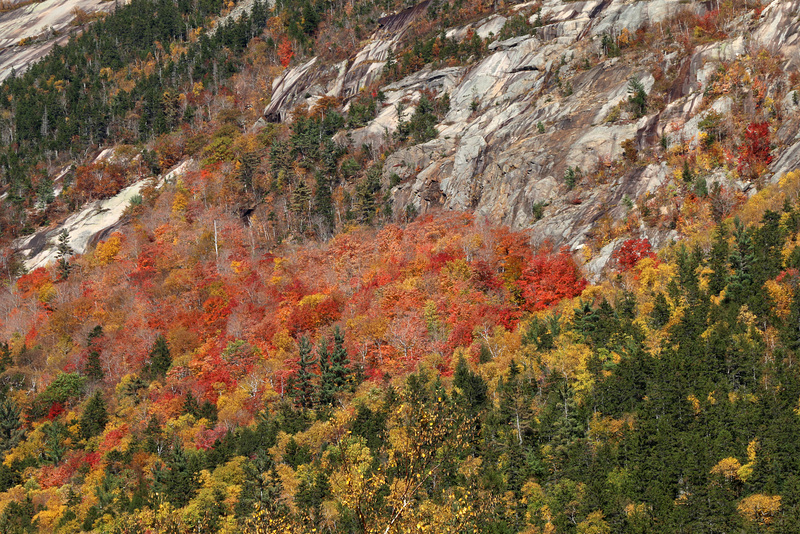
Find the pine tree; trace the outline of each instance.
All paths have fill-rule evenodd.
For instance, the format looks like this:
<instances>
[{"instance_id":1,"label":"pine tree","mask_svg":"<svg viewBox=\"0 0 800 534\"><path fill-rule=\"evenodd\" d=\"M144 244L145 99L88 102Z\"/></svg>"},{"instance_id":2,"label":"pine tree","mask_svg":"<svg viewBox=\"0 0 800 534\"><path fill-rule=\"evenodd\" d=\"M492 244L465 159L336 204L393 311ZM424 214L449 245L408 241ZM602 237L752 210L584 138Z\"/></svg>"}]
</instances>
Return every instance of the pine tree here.
<instances>
[{"instance_id":1,"label":"pine tree","mask_svg":"<svg viewBox=\"0 0 800 534\"><path fill-rule=\"evenodd\" d=\"M69 244L70 236L68 231L65 227L59 235L57 249L57 270L61 280L66 280L73 268L69 261L69 257L74 253L74 251Z\"/></svg>"},{"instance_id":2,"label":"pine tree","mask_svg":"<svg viewBox=\"0 0 800 534\"><path fill-rule=\"evenodd\" d=\"M466 405L467 411L472 414L477 413L487 406L488 398L488 388L486 383L481 376L475 373L470 370L463 356L459 358L456 366L453 385L461 391L461 395Z\"/></svg>"},{"instance_id":3,"label":"pine tree","mask_svg":"<svg viewBox=\"0 0 800 534\"><path fill-rule=\"evenodd\" d=\"M13 360L10 348L7 342L0 342L0 374L4 373L5 371L13 365Z\"/></svg>"},{"instance_id":4,"label":"pine tree","mask_svg":"<svg viewBox=\"0 0 800 534\"><path fill-rule=\"evenodd\" d=\"M252 514L254 507L265 509L275 514L286 513L280 498L283 491L282 484L276 470L275 463L265 450L259 450L254 459L245 463L243 467L244 478L236 512L239 516Z\"/></svg>"},{"instance_id":5,"label":"pine tree","mask_svg":"<svg viewBox=\"0 0 800 534\"><path fill-rule=\"evenodd\" d=\"M90 380L99 381L103 380L104 376L104 373L100 359L99 351L93 350L89 353L84 369L84 375L88 377Z\"/></svg>"},{"instance_id":6,"label":"pine tree","mask_svg":"<svg viewBox=\"0 0 800 534\"><path fill-rule=\"evenodd\" d=\"M670 309L666 298L662 292L660 292L655 296L653 308L650 316L651 324L654 328L658 329L667 324L670 318Z\"/></svg>"},{"instance_id":7,"label":"pine tree","mask_svg":"<svg viewBox=\"0 0 800 534\"><path fill-rule=\"evenodd\" d=\"M350 364L348 353L344 345L345 339L344 334L337 325L334 330L334 349L330 361L330 370L332 375L334 390L338 392L342 391L349 387L351 379L352 372L349 366Z\"/></svg>"},{"instance_id":8,"label":"pine tree","mask_svg":"<svg viewBox=\"0 0 800 534\"><path fill-rule=\"evenodd\" d=\"M708 265L712 272L709 278L708 290L711 295L717 295L724 289L727 284L728 276L728 268L729 248L727 240L727 235L724 226L720 224L715 231L714 234L712 246L708 260Z\"/></svg>"},{"instance_id":9,"label":"pine tree","mask_svg":"<svg viewBox=\"0 0 800 534\"><path fill-rule=\"evenodd\" d=\"M0 402L0 452L6 451L15 447L25 435L25 431L20 417L21 412L12 399L8 398Z\"/></svg>"},{"instance_id":10,"label":"pine tree","mask_svg":"<svg viewBox=\"0 0 800 534\"><path fill-rule=\"evenodd\" d=\"M316 363L316 359L312 355L312 346L307 336L303 336L300 341L299 346L300 357L299 362L299 368L295 380L295 399L298 406L302 408L309 408L313 407L314 402L314 379L315 375L312 371L312 367Z\"/></svg>"},{"instance_id":11,"label":"pine tree","mask_svg":"<svg viewBox=\"0 0 800 534\"><path fill-rule=\"evenodd\" d=\"M156 454L160 456L164 448L164 441L162 431L161 424L157 416L153 413L144 432L144 437L146 438L145 445L145 451Z\"/></svg>"},{"instance_id":12,"label":"pine tree","mask_svg":"<svg viewBox=\"0 0 800 534\"><path fill-rule=\"evenodd\" d=\"M163 494L166 499L177 508L185 507L194 496L199 487L199 468L195 456L188 456L179 442L172 450L165 465L158 463L154 469L154 489L156 493Z\"/></svg>"},{"instance_id":13,"label":"pine tree","mask_svg":"<svg viewBox=\"0 0 800 534\"><path fill-rule=\"evenodd\" d=\"M164 377L171 366L172 361L168 345L164 336L159 334L159 336L157 337L149 355L150 360L149 365L149 371L152 378Z\"/></svg>"},{"instance_id":14,"label":"pine tree","mask_svg":"<svg viewBox=\"0 0 800 534\"><path fill-rule=\"evenodd\" d=\"M89 400L82 414L79 422L80 436L84 439L89 439L103 432L108 421L108 417L106 405L101 392L97 391Z\"/></svg>"},{"instance_id":15,"label":"pine tree","mask_svg":"<svg viewBox=\"0 0 800 534\"><path fill-rule=\"evenodd\" d=\"M734 236L736 241L735 246L730 256L730 263L734 272L729 281L726 296L734 302L739 303L745 300L752 284L752 275L751 271L755 259L751 234L738 217L734 221L735 227Z\"/></svg>"},{"instance_id":16,"label":"pine tree","mask_svg":"<svg viewBox=\"0 0 800 534\"><path fill-rule=\"evenodd\" d=\"M325 406L334 403L336 390L334 380L334 376L331 366L331 355L328 349L328 344L326 339L321 339L318 345L317 352L318 364L320 373L318 393L317 396L319 404Z\"/></svg>"},{"instance_id":17,"label":"pine tree","mask_svg":"<svg viewBox=\"0 0 800 534\"><path fill-rule=\"evenodd\" d=\"M330 181L321 173L317 173L316 178L316 188L314 198L314 211L320 217L322 229L324 234L329 235L332 233L334 226L334 212L332 199Z\"/></svg>"}]
</instances>

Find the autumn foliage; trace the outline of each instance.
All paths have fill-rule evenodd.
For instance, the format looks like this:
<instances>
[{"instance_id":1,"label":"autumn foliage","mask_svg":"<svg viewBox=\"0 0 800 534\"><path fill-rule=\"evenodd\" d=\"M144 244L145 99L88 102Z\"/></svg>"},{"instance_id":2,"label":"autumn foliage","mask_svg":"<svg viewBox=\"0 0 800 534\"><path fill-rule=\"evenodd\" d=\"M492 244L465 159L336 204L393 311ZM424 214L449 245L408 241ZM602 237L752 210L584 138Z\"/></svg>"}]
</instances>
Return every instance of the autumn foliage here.
<instances>
[{"instance_id":1,"label":"autumn foliage","mask_svg":"<svg viewBox=\"0 0 800 534\"><path fill-rule=\"evenodd\" d=\"M760 176L772 160L770 152L770 139L769 124L766 122L751 122L747 127L744 133L744 140L740 147L737 162L737 171L740 175L752 178Z\"/></svg>"},{"instance_id":2,"label":"autumn foliage","mask_svg":"<svg viewBox=\"0 0 800 534\"><path fill-rule=\"evenodd\" d=\"M558 252L545 252L534 255L528 264L524 267L521 279L522 296L525 300L525 309L532 311L538 311L551 307L566 298L572 298L581 294L587 283L567 250L563 249Z\"/></svg>"},{"instance_id":3,"label":"autumn foliage","mask_svg":"<svg viewBox=\"0 0 800 534\"><path fill-rule=\"evenodd\" d=\"M281 40L278 46L278 58L280 63L284 68L288 67L294 54L291 42L285 37L281 39Z\"/></svg>"},{"instance_id":4,"label":"autumn foliage","mask_svg":"<svg viewBox=\"0 0 800 534\"><path fill-rule=\"evenodd\" d=\"M647 257L655 259L656 256L652 249L650 242L646 237L642 239L629 239L623 242L621 246L613 252L612 259L616 261L618 268L622 271L626 271L632 268L642 259Z\"/></svg>"}]
</instances>

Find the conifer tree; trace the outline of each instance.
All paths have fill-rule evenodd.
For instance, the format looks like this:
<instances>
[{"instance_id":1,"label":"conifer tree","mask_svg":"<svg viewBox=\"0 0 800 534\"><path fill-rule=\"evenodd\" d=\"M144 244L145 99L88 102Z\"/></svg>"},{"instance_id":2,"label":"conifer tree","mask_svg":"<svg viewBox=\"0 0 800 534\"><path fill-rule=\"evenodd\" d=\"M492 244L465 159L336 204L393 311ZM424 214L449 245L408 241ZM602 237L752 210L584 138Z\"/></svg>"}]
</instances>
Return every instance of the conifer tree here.
<instances>
[{"instance_id":1,"label":"conifer tree","mask_svg":"<svg viewBox=\"0 0 800 534\"><path fill-rule=\"evenodd\" d=\"M312 346L307 336L303 336L300 341L299 346L300 357L298 362L299 366L295 381L295 396L296 404L302 408L309 408L313 407L314 387L314 379L315 375L311 370L317 360L312 356Z\"/></svg>"},{"instance_id":2,"label":"conifer tree","mask_svg":"<svg viewBox=\"0 0 800 534\"><path fill-rule=\"evenodd\" d=\"M334 378L331 365L331 355L328 349L328 345L327 340L323 338L319 342L317 349L318 364L320 373L319 380L319 386L317 395L319 404L323 405L329 405L333 403L336 391L335 387Z\"/></svg>"},{"instance_id":3,"label":"conifer tree","mask_svg":"<svg viewBox=\"0 0 800 534\"><path fill-rule=\"evenodd\" d=\"M662 328L669 321L670 315L670 309L666 298L662 292L659 292L655 297L652 311L650 316L651 324L656 329Z\"/></svg>"},{"instance_id":4,"label":"conifer tree","mask_svg":"<svg viewBox=\"0 0 800 534\"><path fill-rule=\"evenodd\" d=\"M101 392L97 391L90 399L86 405L79 421L80 436L85 439L89 439L101 433L104 429L108 421L108 417L106 405Z\"/></svg>"},{"instance_id":5,"label":"conifer tree","mask_svg":"<svg viewBox=\"0 0 800 534\"><path fill-rule=\"evenodd\" d=\"M0 342L0 375L13 365L13 359L11 355L11 351L9 346L7 342Z\"/></svg>"},{"instance_id":6,"label":"conifer tree","mask_svg":"<svg viewBox=\"0 0 800 534\"><path fill-rule=\"evenodd\" d=\"M57 270L61 280L66 280L72 270L73 266L70 264L69 259L72 255L75 252L69 244L70 236L68 231L65 227L59 235L57 249Z\"/></svg>"},{"instance_id":7,"label":"conifer tree","mask_svg":"<svg viewBox=\"0 0 800 534\"><path fill-rule=\"evenodd\" d=\"M344 334L337 325L334 330L334 349L330 361L330 370L332 377L334 388L336 392L345 390L349 385L352 372L349 366L350 364L348 353L344 345L345 339Z\"/></svg>"},{"instance_id":8,"label":"conifer tree","mask_svg":"<svg viewBox=\"0 0 800 534\"><path fill-rule=\"evenodd\" d=\"M160 456L164 448L164 442L162 432L161 424L157 416L153 413L144 432L145 440L145 451L156 454Z\"/></svg>"},{"instance_id":9,"label":"conifer tree","mask_svg":"<svg viewBox=\"0 0 800 534\"><path fill-rule=\"evenodd\" d=\"M150 374L153 378L158 377L164 377L171 366L172 361L168 345L164 336L159 334L149 355L150 359L149 366L149 370Z\"/></svg>"},{"instance_id":10,"label":"conifer tree","mask_svg":"<svg viewBox=\"0 0 800 534\"><path fill-rule=\"evenodd\" d=\"M90 380L99 381L103 380L104 376L104 373L100 359L99 351L93 350L88 355L84 369L84 373Z\"/></svg>"},{"instance_id":11,"label":"conifer tree","mask_svg":"<svg viewBox=\"0 0 800 534\"><path fill-rule=\"evenodd\" d=\"M15 447L20 441L24 437L25 433L20 416L21 412L12 399L8 398L0 402L0 452L6 451Z\"/></svg>"},{"instance_id":12,"label":"conifer tree","mask_svg":"<svg viewBox=\"0 0 800 534\"><path fill-rule=\"evenodd\" d=\"M154 489L156 493L161 494L174 506L180 508L187 505L195 495L199 486L199 467L194 456L188 455L179 442L170 452L166 465L158 463L154 470Z\"/></svg>"},{"instance_id":13,"label":"conifer tree","mask_svg":"<svg viewBox=\"0 0 800 534\"><path fill-rule=\"evenodd\" d=\"M475 373L470 370L464 357L462 355L457 363L454 375L454 386L460 390L468 412L472 414L475 414L484 408L488 401L488 388L486 383L481 376Z\"/></svg>"},{"instance_id":14,"label":"conifer tree","mask_svg":"<svg viewBox=\"0 0 800 534\"><path fill-rule=\"evenodd\" d=\"M709 279L708 290L711 295L717 295L724 289L727 284L728 278L728 268L729 248L727 240L727 235L724 226L720 224L715 231L712 246L708 260L708 266L712 271Z\"/></svg>"}]
</instances>

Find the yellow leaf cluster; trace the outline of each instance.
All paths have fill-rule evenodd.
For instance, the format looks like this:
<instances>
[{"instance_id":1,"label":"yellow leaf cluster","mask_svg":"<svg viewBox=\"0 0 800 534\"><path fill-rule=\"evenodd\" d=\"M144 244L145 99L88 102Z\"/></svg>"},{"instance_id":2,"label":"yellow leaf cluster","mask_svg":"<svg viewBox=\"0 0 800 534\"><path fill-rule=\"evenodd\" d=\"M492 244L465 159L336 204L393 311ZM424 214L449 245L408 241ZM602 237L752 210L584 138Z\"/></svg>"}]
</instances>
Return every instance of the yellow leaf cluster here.
<instances>
[{"instance_id":1,"label":"yellow leaf cluster","mask_svg":"<svg viewBox=\"0 0 800 534\"><path fill-rule=\"evenodd\" d=\"M750 521L763 525L767 525L771 524L774 517L780 510L781 500L781 496L773 496L761 494L754 494L745 498L738 504L737 509L740 515Z\"/></svg>"},{"instance_id":2,"label":"yellow leaf cluster","mask_svg":"<svg viewBox=\"0 0 800 534\"><path fill-rule=\"evenodd\" d=\"M106 265L114 261L117 257L121 248L121 234L115 232L109 239L98 244L94 252L94 265Z\"/></svg>"},{"instance_id":3,"label":"yellow leaf cluster","mask_svg":"<svg viewBox=\"0 0 800 534\"><path fill-rule=\"evenodd\" d=\"M711 469L710 473L721 476L729 481L734 479L739 480L739 472L742 466L738 459L733 457L729 457L721 460Z\"/></svg>"}]
</instances>

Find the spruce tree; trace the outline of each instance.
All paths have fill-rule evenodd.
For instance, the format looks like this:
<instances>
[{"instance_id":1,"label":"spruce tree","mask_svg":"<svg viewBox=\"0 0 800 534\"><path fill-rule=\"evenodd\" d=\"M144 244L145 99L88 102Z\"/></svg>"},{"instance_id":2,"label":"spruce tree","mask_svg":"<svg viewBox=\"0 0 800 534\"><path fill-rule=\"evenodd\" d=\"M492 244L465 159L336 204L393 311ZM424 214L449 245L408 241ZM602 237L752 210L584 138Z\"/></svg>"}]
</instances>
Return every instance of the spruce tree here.
<instances>
[{"instance_id":1,"label":"spruce tree","mask_svg":"<svg viewBox=\"0 0 800 534\"><path fill-rule=\"evenodd\" d=\"M164 441L162 431L161 424L157 416L153 413L144 432L144 437L146 438L145 445L145 451L156 454L160 456L164 448Z\"/></svg>"},{"instance_id":2,"label":"spruce tree","mask_svg":"<svg viewBox=\"0 0 800 534\"><path fill-rule=\"evenodd\" d=\"M172 361L168 345L164 336L159 334L149 355L150 360L149 365L149 371L152 378L164 377L171 366Z\"/></svg>"},{"instance_id":3,"label":"spruce tree","mask_svg":"<svg viewBox=\"0 0 800 534\"><path fill-rule=\"evenodd\" d=\"M337 390L335 388L334 377L331 366L331 355L328 349L328 344L326 339L321 339L318 345L317 351L318 363L320 373L318 393L317 395L319 404L324 406L332 404L335 399L335 394Z\"/></svg>"},{"instance_id":4,"label":"spruce tree","mask_svg":"<svg viewBox=\"0 0 800 534\"><path fill-rule=\"evenodd\" d=\"M712 272L709 278L708 288L710 295L717 295L724 289L727 284L728 276L728 268L729 248L727 240L727 234L723 225L720 224L717 228L714 233L712 246L708 260L708 266Z\"/></svg>"},{"instance_id":5,"label":"spruce tree","mask_svg":"<svg viewBox=\"0 0 800 534\"><path fill-rule=\"evenodd\" d=\"M74 253L74 251L69 244L70 236L68 231L65 227L59 235L57 249L57 270L61 280L66 280L73 268L69 261L69 257Z\"/></svg>"},{"instance_id":6,"label":"spruce tree","mask_svg":"<svg viewBox=\"0 0 800 534\"><path fill-rule=\"evenodd\" d=\"M101 381L104 377L104 373L100 359L99 351L93 350L88 355L84 369L84 375L87 376L90 380L97 381Z\"/></svg>"},{"instance_id":7,"label":"spruce tree","mask_svg":"<svg viewBox=\"0 0 800 534\"><path fill-rule=\"evenodd\" d=\"M20 416L21 412L12 399L8 398L0 402L0 452L6 451L15 447L23 438L25 433Z\"/></svg>"},{"instance_id":8,"label":"spruce tree","mask_svg":"<svg viewBox=\"0 0 800 534\"><path fill-rule=\"evenodd\" d=\"M84 439L88 439L102 433L108 421L108 417L106 405L101 392L97 391L90 399L87 403L79 422L80 436Z\"/></svg>"},{"instance_id":9,"label":"spruce tree","mask_svg":"<svg viewBox=\"0 0 800 534\"><path fill-rule=\"evenodd\" d=\"M348 387L351 380L351 373L349 357L346 349L344 345L345 339L344 334L338 326L334 330L334 349L330 361L330 370L332 377L334 388L336 392L343 391Z\"/></svg>"},{"instance_id":10,"label":"spruce tree","mask_svg":"<svg viewBox=\"0 0 800 534\"><path fill-rule=\"evenodd\" d=\"M156 493L163 494L166 499L177 508L181 508L187 505L195 495L199 487L199 467L195 457L188 455L179 442L171 452L165 465L157 464L154 470L154 489Z\"/></svg>"},{"instance_id":11,"label":"spruce tree","mask_svg":"<svg viewBox=\"0 0 800 534\"><path fill-rule=\"evenodd\" d=\"M488 388L486 383L480 375L472 372L469 368L465 359L462 355L458 361L455 369L453 385L460 390L467 412L471 414L476 414L486 406L488 401Z\"/></svg>"},{"instance_id":12,"label":"spruce tree","mask_svg":"<svg viewBox=\"0 0 800 534\"><path fill-rule=\"evenodd\" d=\"M655 296L653 309L650 315L651 325L657 329L661 328L668 323L670 316L670 310L669 305L665 296L661 291Z\"/></svg>"},{"instance_id":13,"label":"spruce tree","mask_svg":"<svg viewBox=\"0 0 800 534\"><path fill-rule=\"evenodd\" d=\"M312 367L316 363L316 359L312 355L312 346L307 336L303 336L300 341L299 346L300 357L298 362L299 366L296 376L295 383L295 399L298 407L305 408L309 408L313 407L314 385L314 379L315 375L312 371Z\"/></svg>"},{"instance_id":14,"label":"spruce tree","mask_svg":"<svg viewBox=\"0 0 800 534\"><path fill-rule=\"evenodd\" d=\"M4 373L5 371L13 365L13 360L9 346L7 342L0 342L0 374Z\"/></svg>"}]
</instances>

